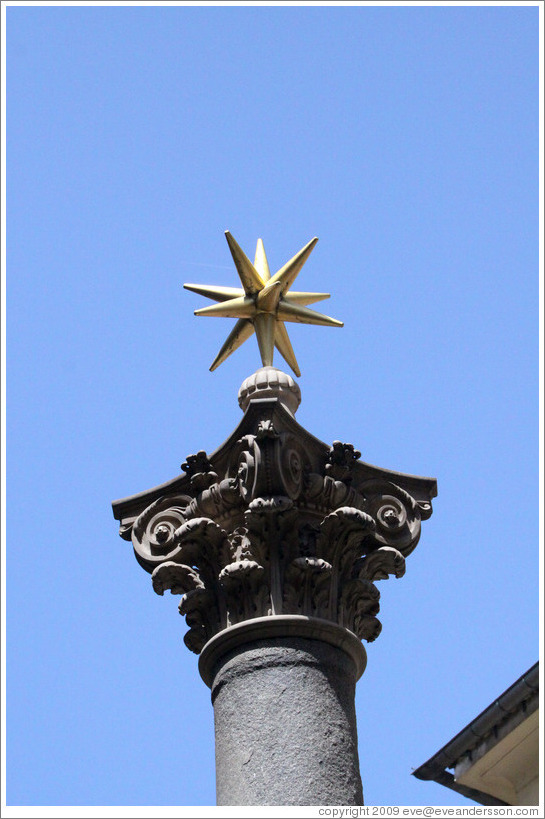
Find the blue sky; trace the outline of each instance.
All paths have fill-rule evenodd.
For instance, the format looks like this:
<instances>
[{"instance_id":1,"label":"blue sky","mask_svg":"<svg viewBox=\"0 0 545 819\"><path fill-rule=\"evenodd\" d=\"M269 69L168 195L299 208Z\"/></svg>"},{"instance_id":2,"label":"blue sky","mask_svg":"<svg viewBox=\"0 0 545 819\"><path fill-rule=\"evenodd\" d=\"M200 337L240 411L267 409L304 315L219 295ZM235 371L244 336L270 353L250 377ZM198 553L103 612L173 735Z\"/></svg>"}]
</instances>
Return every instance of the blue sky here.
<instances>
[{"instance_id":1,"label":"blue sky","mask_svg":"<svg viewBox=\"0 0 545 819\"><path fill-rule=\"evenodd\" d=\"M472 805L463 796L410 775L538 659L538 8L522 6L320 7L49 6L7 7L7 805L209 806L215 804L213 715L209 694L185 645L175 597L158 598L112 518L111 502L174 478L189 453L217 448L239 422L237 391L243 379L261 365L253 338L212 374L207 370L233 324L229 319L194 318L193 311L208 302L182 289L182 282L238 285L224 233L228 228L250 257L262 236L273 273L316 234L320 240L297 280L297 289L332 292L320 309L346 323L343 329L294 326L289 332L302 371L299 422L322 441L351 441L370 464L438 479L439 496L403 579L380 583L382 634L368 649L368 668L358 685L356 705L365 801L370 805Z\"/></svg>"}]
</instances>

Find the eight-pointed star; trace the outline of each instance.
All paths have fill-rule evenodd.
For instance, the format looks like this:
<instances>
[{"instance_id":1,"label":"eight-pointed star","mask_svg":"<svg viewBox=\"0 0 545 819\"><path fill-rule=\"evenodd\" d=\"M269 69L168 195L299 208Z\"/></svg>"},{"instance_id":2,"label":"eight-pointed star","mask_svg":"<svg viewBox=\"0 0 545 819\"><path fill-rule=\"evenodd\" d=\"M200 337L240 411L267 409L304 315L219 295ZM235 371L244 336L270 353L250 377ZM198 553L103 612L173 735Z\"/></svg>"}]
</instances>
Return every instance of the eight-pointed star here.
<instances>
[{"instance_id":1,"label":"eight-pointed star","mask_svg":"<svg viewBox=\"0 0 545 819\"><path fill-rule=\"evenodd\" d=\"M214 370L255 331L257 338L263 366L272 366L275 346L298 377L300 372L284 322L296 322L328 326L343 326L342 322L309 309L306 305L328 298L330 293L288 292L318 239L314 238L305 246L271 278L262 240L258 241L253 265L227 230L225 234L242 284L242 288L188 284L184 284L185 288L220 303L194 311L196 316L209 316L232 317L238 320L209 369Z\"/></svg>"}]
</instances>

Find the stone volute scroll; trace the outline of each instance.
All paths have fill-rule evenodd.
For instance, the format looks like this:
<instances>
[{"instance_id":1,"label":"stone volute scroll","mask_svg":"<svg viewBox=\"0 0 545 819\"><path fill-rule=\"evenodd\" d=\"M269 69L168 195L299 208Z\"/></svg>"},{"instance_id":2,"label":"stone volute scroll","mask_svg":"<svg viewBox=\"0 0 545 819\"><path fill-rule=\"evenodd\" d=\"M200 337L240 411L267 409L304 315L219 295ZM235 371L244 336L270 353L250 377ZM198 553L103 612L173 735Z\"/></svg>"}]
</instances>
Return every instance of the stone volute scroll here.
<instances>
[{"instance_id":1,"label":"stone volute scroll","mask_svg":"<svg viewBox=\"0 0 545 819\"><path fill-rule=\"evenodd\" d=\"M298 376L299 370L284 324L289 321L341 325L305 306L328 294L296 293L290 287L315 244L314 239L271 278L261 239L253 266L228 232L227 239L243 288L186 287L219 303L196 313L237 317L235 327L212 365L212 370L255 332L263 366L244 380L237 396L243 415L237 428L209 455L204 449L185 458L179 474L162 485L112 503L122 539L132 542L136 560L150 574L153 591L179 596L179 611L186 623L185 646L199 656L199 672L212 691L215 712L218 804L363 804L357 757L354 686L366 667L366 653L361 641L372 643L381 633L379 582L405 575L406 560L419 542L422 522L431 516L436 480L389 471L364 462L354 445L337 440L323 444L295 420L302 393L292 377L271 365L275 346ZM309 744L303 762L274 724L276 704L271 691L290 690L291 724ZM233 716L233 705L241 695L253 701L254 723L247 730ZM284 780L300 777L297 802ZM330 747L331 730L344 750L340 758ZM302 705L313 691L314 702L305 717ZM284 760L273 777L271 758Z\"/></svg>"}]
</instances>

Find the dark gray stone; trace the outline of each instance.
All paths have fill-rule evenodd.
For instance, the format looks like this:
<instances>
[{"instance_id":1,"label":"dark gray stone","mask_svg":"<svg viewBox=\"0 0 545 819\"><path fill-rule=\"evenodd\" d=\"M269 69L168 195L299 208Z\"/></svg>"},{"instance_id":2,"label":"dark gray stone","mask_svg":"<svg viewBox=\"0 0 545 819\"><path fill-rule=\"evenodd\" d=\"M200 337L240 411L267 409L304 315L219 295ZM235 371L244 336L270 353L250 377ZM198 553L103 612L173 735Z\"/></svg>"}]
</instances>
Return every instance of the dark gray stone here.
<instances>
[{"instance_id":1,"label":"dark gray stone","mask_svg":"<svg viewBox=\"0 0 545 819\"><path fill-rule=\"evenodd\" d=\"M255 642L228 652L219 662L213 675L212 694L215 714L217 805L364 805L358 759L355 708L356 666L344 651L317 640L298 638L274 638Z\"/></svg>"}]
</instances>

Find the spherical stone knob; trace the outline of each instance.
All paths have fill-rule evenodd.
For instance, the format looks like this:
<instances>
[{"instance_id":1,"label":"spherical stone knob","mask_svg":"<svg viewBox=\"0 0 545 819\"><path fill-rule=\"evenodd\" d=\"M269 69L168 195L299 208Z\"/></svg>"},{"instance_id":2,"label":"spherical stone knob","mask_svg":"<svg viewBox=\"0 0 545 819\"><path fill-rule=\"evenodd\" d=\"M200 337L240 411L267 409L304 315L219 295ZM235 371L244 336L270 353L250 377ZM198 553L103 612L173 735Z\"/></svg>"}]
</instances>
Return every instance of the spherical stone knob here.
<instances>
[{"instance_id":1,"label":"spherical stone knob","mask_svg":"<svg viewBox=\"0 0 545 819\"><path fill-rule=\"evenodd\" d=\"M301 392L298 385L291 376L270 365L259 369L243 381L238 394L239 404L244 413L252 399L278 398L280 403L294 416L301 401Z\"/></svg>"},{"instance_id":2,"label":"spherical stone knob","mask_svg":"<svg viewBox=\"0 0 545 819\"><path fill-rule=\"evenodd\" d=\"M170 534L170 530L168 526L161 524L156 528L155 532L155 536L158 542L161 544L165 543L168 539Z\"/></svg>"}]
</instances>

